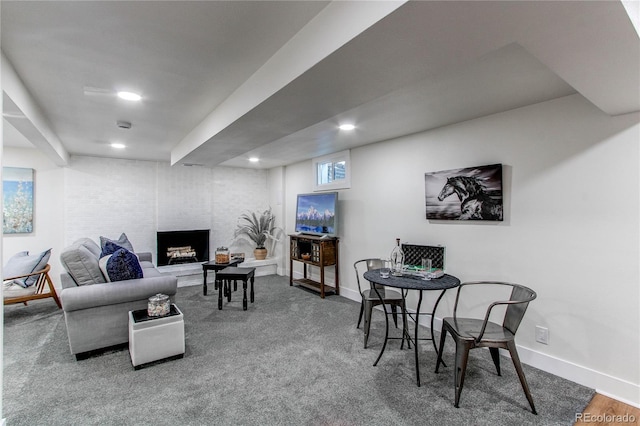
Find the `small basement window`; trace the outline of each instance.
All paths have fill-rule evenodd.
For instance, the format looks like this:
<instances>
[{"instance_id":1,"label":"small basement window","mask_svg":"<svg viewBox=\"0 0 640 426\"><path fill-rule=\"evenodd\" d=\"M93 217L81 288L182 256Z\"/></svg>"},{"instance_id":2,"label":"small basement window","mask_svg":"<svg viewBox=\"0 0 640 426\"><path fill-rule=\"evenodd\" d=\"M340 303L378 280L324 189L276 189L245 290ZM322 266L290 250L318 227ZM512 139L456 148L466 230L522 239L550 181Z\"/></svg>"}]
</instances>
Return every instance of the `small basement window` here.
<instances>
[{"instance_id":1,"label":"small basement window","mask_svg":"<svg viewBox=\"0 0 640 426\"><path fill-rule=\"evenodd\" d=\"M312 163L314 171L314 191L319 191L350 188L350 150L344 151L313 159Z\"/></svg>"}]
</instances>

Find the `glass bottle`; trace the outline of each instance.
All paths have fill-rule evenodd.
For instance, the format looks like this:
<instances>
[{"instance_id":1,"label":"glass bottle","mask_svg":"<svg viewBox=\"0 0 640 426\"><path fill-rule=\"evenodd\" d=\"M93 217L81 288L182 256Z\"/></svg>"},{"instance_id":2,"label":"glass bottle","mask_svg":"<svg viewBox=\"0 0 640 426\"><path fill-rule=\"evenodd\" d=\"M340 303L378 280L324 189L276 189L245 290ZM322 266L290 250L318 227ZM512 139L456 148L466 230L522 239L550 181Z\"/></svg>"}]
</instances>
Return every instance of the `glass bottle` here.
<instances>
[{"instance_id":1,"label":"glass bottle","mask_svg":"<svg viewBox=\"0 0 640 426\"><path fill-rule=\"evenodd\" d=\"M392 271L392 275L397 276L401 276L402 274L404 262L404 253L400 245L400 238L396 238L396 245L393 249L390 255L391 265Z\"/></svg>"}]
</instances>

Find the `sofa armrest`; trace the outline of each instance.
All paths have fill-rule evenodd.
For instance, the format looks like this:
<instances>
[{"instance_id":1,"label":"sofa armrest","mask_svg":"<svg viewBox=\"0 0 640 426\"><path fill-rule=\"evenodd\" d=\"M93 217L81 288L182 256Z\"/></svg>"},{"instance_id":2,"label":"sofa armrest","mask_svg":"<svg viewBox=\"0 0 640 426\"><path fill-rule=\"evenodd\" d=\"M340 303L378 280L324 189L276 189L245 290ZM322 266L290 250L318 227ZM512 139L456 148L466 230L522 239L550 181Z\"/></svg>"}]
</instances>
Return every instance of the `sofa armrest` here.
<instances>
[{"instance_id":1,"label":"sofa armrest","mask_svg":"<svg viewBox=\"0 0 640 426\"><path fill-rule=\"evenodd\" d=\"M136 254L140 262L145 261L152 262L152 253L148 252L141 252Z\"/></svg>"},{"instance_id":2,"label":"sofa armrest","mask_svg":"<svg viewBox=\"0 0 640 426\"><path fill-rule=\"evenodd\" d=\"M65 312L73 311L140 300L150 297L158 293L162 293L173 297L177 291L177 278L173 276L161 276L106 283L72 287L63 289L60 295L62 306Z\"/></svg>"}]
</instances>

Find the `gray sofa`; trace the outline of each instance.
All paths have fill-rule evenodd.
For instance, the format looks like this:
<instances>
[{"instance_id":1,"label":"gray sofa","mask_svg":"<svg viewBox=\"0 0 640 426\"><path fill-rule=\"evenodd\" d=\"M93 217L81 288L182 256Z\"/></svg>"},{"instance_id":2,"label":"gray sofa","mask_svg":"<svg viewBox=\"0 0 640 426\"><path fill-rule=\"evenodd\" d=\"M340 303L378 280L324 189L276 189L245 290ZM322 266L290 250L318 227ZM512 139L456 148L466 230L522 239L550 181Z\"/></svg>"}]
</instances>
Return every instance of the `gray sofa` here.
<instances>
[{"instance_id":1,"label":"gray sofa","mask_svg":"<svg viewBox=\"0 0 640 426\"><path fill-rule=\"evenodd\" d=\"M144 278L111 282L107 282L99 266L100 248L94 241L84 237L62 251L60 259L67 272L61 274L62 289L60 296L66 324L71 353L81 360L96 350L123 344L128 342L128 311L147 308L148 298L159 293L167 294L174 303L177 289L177 277L163 275L153 266L151 253L137 253Z\"/></svg>"}]
</instances>

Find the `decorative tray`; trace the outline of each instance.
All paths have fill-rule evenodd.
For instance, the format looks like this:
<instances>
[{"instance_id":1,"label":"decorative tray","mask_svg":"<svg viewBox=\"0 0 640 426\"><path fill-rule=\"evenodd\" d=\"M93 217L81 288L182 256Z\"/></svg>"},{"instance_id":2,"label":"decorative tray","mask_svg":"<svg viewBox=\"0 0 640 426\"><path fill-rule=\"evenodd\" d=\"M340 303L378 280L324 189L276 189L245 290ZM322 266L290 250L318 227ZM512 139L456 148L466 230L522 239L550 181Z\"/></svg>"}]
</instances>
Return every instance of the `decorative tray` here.
<instances>
[{"instance_id":1,"label":"decorative tray","mask_svg":"<svg viewBox=\"0 0 640 426\"><path fill-rule=\"evenodd\" d=\"M413 265L403 265L402 276L410 277L414 277L423 278L423 269L421 266ZM439 278L444 275L444 272L440 269L435 268L431 268L431 269L428 275L428 279L434 279Z\"/></svg>"}]
</instances>

